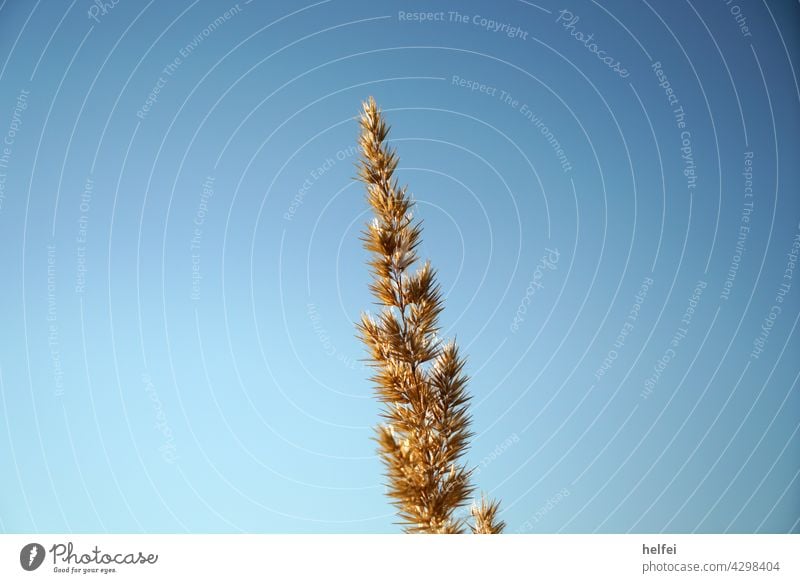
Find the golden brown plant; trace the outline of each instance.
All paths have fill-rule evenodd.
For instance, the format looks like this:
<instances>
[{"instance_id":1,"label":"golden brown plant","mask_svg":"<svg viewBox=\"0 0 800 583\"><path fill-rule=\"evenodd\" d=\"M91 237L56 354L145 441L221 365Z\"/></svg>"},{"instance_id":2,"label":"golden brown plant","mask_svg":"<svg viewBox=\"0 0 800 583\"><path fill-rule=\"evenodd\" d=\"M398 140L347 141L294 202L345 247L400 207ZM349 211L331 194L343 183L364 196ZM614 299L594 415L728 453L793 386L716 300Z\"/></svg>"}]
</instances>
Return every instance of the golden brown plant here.
<instances>
[{"instance_id":1,"label":"golden brown plant","mask_svg":"<svg viewBox=\"0 0 800 583\"><path fill-rule=\"evenodd\" d=\"M389 130L374 100L370 98L363 105L359 143L361 150L359 177L366 185L367 199L375 215L364 234L364 243L371 256L368 264L374 277L370 288L382 309L375 318L365 314L358 325L359 335L368 348L378 396L384 407L382 414L385 422L377 428L379 452L387 470L389 494L407 533L464 533L465 521L454 514L467 503L474 489L470 482L472 471L462 461L471 436L466 385L468 378L463 372L465 362L454 342L443 343L438 336L438 317L443 308L441 292L429 262L410 272L418 258L416 250L421 239L421 224L413 219L412 210L414 203L393 176L398 162L397 154L385 144ZM498 504L484 500L471 511L476 523L469 528L478 533L500 533L505 525L496 519Z\"/></svg>"},{"instance_id":2,"label":"golden brown plant","mask_svg":"<svg viewBox=\"0 0 800 583\"><path fill-rule=\"evenodd\" d=\"M499 503L496 501L488 501L483 495L480 504L476 504L472 506L471 511L475 524L471 525L471 529L474 534L500 534L505 527L505 522L497 520L497 515L499 508Z\"/></svg>"}]
</instances>

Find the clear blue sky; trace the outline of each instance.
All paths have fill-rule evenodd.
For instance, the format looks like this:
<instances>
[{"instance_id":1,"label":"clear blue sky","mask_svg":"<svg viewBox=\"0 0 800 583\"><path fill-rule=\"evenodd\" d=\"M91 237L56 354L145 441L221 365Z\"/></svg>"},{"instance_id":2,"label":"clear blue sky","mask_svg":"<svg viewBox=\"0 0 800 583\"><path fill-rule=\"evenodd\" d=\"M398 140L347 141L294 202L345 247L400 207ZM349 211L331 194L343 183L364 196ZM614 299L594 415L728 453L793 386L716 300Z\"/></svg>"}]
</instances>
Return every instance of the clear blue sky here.
<instances>
[{"instance_id":1,"label":"clear blue sky","mask_svg":"<svg viewBox=\"0 0 800 583\"><path fill-rule=\"evenodd\" d=\"M798 163L800 92L795 71L800 13L797 2L524 2L210 1L32 2L0 2L0 303L0 530L8 532L397 532L371 437L379 415L352 322L372 306L359 232L368 218L363 189L352 181L360 101L373 94L386 112L401 159L398 177L409 185L425 228L421 253L437 267L446 298L443 336L456 337L469 359L475 436L469 457L480 488L501 499L508 532L787 532L800 530L800 407L797 327L800 310Z\"/></svg>"}]
</instances>

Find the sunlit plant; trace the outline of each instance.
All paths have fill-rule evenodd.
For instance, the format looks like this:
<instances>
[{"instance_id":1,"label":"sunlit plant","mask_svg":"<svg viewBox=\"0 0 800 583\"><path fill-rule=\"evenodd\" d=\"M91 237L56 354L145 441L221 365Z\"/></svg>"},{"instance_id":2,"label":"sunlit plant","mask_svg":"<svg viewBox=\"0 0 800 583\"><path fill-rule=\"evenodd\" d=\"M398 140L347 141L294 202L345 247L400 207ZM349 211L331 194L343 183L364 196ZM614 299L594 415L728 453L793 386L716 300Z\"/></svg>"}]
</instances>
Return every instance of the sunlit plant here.
<instances>
[{"instance_id":1,"label":"sunlit plant","mask_svg":"<svg viewBox=\"0 0 800 583\"><path fill-rule=\"evenodd\" d=\"M412 271L418 261L417 248L421 239L421 224L412 215L414 202L393 176L398 163L396 152L387 145L388 128L373 98L363 104L361 116L359 179L366 185L367 199L375 215L363 235L364 246L371 254L368 264L373 276L370 288L380 307L378 315L363 314L358 326L359 336L368 348L377 395L383 406L383 421L377 428L378 450L386 469L388 493L407 533L463 533L468 525L473 533L499 534L505 526L498 518L498 503L483 497L471 507L472 523L456 515L457 511L468 504L475 489L471 482L472 470L463 461L471 436L467 377L464 373L465 361L454 341L444 342L438 335L438 318L444 307L435 272L428 261Z\"/></svg>"}]
</instances>

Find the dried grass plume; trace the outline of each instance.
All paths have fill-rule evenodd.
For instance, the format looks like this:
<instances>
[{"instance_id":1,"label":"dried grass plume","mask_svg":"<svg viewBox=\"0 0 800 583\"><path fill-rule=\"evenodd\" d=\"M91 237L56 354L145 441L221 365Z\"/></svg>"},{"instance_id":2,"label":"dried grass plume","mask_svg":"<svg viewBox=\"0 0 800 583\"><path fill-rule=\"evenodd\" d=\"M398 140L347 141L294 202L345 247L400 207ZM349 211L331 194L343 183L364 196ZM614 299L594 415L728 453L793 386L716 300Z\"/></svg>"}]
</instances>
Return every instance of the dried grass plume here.
<instances>
[{"instance_id":1,"label":"dried grass plume","mask_svg":"<svg viewBox=\"0 0 800 583\"><path fill-rule=\"evenodd\" d=\"M364 314L358 326L359 336L368 348L377 395L383 406L383 423L376 429L379 452L386 468L388 492L407 533L463 533L467 522L457 516L457 510L467 505L474 491L471 481L472 470L462 461L471 437L467 377L463 371L465 362L454 341L444 343L438 336L438 318L443 309L443 300L435 272L428 261L411 271L418 261L417 250L422 234L420 222L413 219L412 209L415 204L393 176L398 163L397 153L386 144L389 129L374 100L370 98L363 106L361 118L359 179L366 185L367 199L375 215L363 235L364 246L371 254L368 264L373 276L370 288L380 308L376 317ZM472 533L500 534L505 524L497 519L499 504L483 499L472 509Z\"/></svg>"}]
</instances>

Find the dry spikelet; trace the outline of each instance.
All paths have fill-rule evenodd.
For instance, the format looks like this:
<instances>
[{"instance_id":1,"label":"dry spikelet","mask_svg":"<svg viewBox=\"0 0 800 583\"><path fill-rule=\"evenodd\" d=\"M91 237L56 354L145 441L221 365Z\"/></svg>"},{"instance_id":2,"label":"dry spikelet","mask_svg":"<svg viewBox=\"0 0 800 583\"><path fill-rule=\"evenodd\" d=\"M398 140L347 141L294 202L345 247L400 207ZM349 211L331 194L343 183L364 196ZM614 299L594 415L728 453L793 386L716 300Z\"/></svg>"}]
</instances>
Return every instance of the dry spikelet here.
<instances>
[{"instance_id":1,"label":"dry spikelet","mask_svg":"<svg viewBox=\"0 0 800 583\"><path fill-rule=\"evenodd\" d=\"M389 129L374 100L370 98L363 106L361 117L359 178L366 184L367 199L375 214L363 234L364 247L372 254L368 264L374 279L369 288L381 307L377 316L363 315L358 327L359 336L368 348L377 395L384 406L382 416L385 421L377 430L378 450L386 468L388 492L407 533L463 533L466 521L455 516L456 511L466 505L474 490L471 481L472 471L462 461L471 437L467 377L463 372L465 362L454 342L444 343L438 337L438 318L443 308L443 300L434 269L426 262L413 273L408 271L418 261L417 250L422 234L420 222L414 220L411 212L414 202L393 176L398 163L397 153L386 144ZM471 511L475 522L470 528L475 533L501 533L504 523L496 519L499 503L484 500Z\"/></svg>"},{"instance_id":2,"label":"dry spikelet","mask_svg":"<svg viewBox=\"0 0 800 583\"><path fill-rule=\"evenodd\" d=\"M501 533L505 526L505 522L497 520L497 515L499 508L499 504L495 501L489 502L483 495L480 504L476 504L472 506L471 511L475 524L471 526L472 532L476 534L497 534Z\"/></svg>"}]
</instances>

